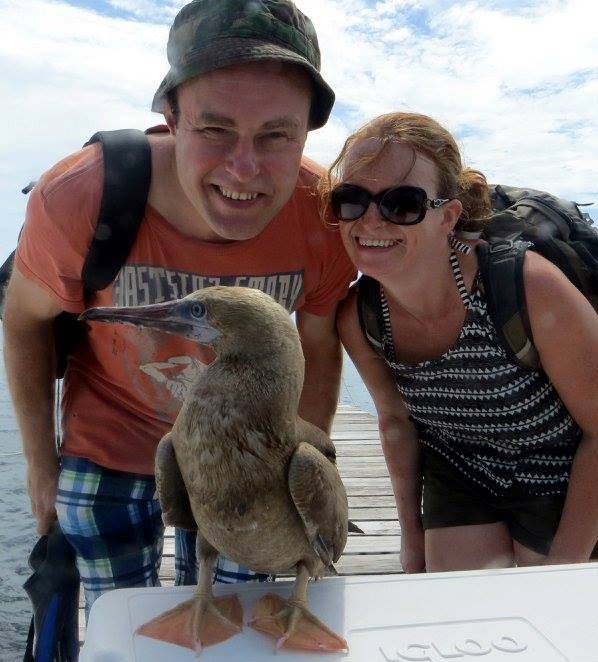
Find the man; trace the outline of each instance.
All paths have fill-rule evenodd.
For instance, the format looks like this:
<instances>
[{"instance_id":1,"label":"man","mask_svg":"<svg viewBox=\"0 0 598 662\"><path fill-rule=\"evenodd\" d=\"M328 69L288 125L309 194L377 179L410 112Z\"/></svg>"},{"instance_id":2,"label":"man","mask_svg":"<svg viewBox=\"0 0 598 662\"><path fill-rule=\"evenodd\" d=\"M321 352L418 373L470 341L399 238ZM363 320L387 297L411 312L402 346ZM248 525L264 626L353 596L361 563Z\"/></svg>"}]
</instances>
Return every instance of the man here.
<instances>
[{"instance_id":1,"label":"man","mask_svg":"<svg viewBox=\"0 0 598 662\"><path fill-rule=\"evenodd\" d=\"M52 320L62 311L78 313L90 306L156 303L214 284L239 284L266 290L296 315L307 366L299 414L328 431L337 401L341 356L334 325L336 304L343 297L354 272L336 234L326 229L318 216L316 188L319 170L301 156L308 131L325 124L335 96L319 74L319 49L312 23L287 0L196 0L182 8L171 29L168 46L170 70L157 92L151 109L164 113L167 125L150 131L152 178L145 215L127 261L112 285L84 299L80 273L98 216L104 172L101 150L92 145L58 163L44 175L32 193L4 309L5 358L10 387L22 434L28 469L28 491L40 534L56 519L75 548L88 608L98 595L112 587L156 585L163 529L152 474L155 445L172 424L194 372L211 359L186 342L159 334L149 336L121 326L96 325L71 355L64 380L61 459L56 456L53 411L54 358ZM177 559L178 584L194 581L183 559ZM224 569L220 578L238 579L240 572Z\"/></svg>"}]
</instances>

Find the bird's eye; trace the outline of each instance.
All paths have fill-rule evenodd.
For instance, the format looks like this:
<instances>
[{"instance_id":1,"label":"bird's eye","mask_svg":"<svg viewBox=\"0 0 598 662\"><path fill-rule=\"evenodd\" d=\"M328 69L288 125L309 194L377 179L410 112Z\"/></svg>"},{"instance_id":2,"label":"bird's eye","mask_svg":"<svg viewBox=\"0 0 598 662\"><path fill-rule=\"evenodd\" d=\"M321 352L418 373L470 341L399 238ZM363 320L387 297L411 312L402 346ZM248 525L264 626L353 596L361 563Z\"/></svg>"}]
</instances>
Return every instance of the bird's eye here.
<instances>
[{"instance_id":1,"label":"bird's eye","mask_svg":"<svg viewBox=\"0 0 598 662\"><path fill-rule=\"evenodd\" d=\"M199 303L194 303L191 308L191 314L195 317L199 318L203 316L205 311L204 306Z\"/></svg>"}]
</instances>

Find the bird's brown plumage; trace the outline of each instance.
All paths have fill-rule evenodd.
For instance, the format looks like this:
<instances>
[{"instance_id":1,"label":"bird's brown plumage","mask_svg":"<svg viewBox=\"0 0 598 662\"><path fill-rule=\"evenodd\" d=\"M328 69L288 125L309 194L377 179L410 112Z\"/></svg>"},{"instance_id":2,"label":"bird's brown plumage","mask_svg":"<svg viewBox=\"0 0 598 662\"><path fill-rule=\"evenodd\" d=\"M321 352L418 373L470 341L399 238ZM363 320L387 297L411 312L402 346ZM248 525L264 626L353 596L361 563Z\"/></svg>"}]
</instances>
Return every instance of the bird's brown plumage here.
<instances>
[{"instance_id":1,"label":"bird's brown plumage","mask_svg":"<svg viewBox=\"0 0 598 662\"><path fill-rule=\"evenodd\" d=\"M293 600L304 602L307 578L317 576L339 558L346 544L348 511L346 494L334 462L335 454L333 443L320 429L298 417L297 410L303 381L304 363L298 332L287 312L269 296L251 288L215 287L196 292L178 303L176 331L165 327L166 331L190 334L188 319L207 328L217 359L196 378L172 429L160 442L156 458L156 477L165 523L190 528L197 526L200 563L200 595L210 586L206 574L211 572L217 553L259 572L274 573L296 570L298 577ZM150 326L148 314L145 322L129 310L127 322ZM118 321L117 311L112 310L110 319L97 314L89 319ZM203 620L196 613L195 622Z\"/></svg>"},{"instance_id":2,"label":"bird's brown plumage","mask_svg":"<svg viewBox=\"0 0 598 662\"><path fill-rule=\"evenodd\" d=\"M217 358L196 381L165 443L172 445L200 535L228 558L260 572L277 573L292 569L299 563L305 564L312 576L319 574L324 564L337 560L345 546L347 534L347 504L345 492L336 468L329 458L334 456L333 444L322 431L296 416L303 379L303 357L296 327L284 309L262 292L241 288L212 288L193 295L205 304L209 321L222 335L214 345ZM322 539L332 556L319 555L318 539ZM156 469L158 476L167 469L158 463ZM160 488L160 498L166 502L166 496Z\"/></svg>"}]
</instances>

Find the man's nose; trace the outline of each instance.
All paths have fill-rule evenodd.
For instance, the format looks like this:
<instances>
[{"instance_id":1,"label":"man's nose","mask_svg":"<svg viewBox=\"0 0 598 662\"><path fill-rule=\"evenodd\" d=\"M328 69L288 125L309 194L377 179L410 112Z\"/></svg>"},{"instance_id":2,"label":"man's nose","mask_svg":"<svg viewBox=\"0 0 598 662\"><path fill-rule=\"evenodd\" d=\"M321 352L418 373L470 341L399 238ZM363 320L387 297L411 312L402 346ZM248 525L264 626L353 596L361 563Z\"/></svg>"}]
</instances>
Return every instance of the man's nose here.
<instances>
[{"instance_id":1,"label":"man's nose","mask_svg":"<svg viewBox=\"0 0 598 662\"><path fill-rule=\"evenodd\" d=\"M249 182L259 174L260 168L259 156L256 151L253 140L249 139L239 138L235 144L227 155L226 164L227 172L240 182Z\"/></svg>"}]
</instances>

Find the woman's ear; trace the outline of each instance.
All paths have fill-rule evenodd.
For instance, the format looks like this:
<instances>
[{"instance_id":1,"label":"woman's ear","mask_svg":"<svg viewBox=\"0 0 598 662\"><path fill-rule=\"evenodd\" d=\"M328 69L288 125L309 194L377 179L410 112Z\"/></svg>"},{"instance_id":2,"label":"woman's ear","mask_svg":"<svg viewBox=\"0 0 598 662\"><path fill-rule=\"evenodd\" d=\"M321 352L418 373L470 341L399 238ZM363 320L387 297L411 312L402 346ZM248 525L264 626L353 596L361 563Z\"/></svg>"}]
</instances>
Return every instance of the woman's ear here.
<instances>
[{"instance_id":1,"label":"woman's ear","mask_svg":"<svg viewBox=\"0 0 598 662\"><path fill-rule=\"evenodd\" d=\"M454 198L449 201L442 206L443 215L442 217L441 226L446 230L446 234L452 232L463 211L462 203L458 199Z\"/></svg>"}]
</instances>

